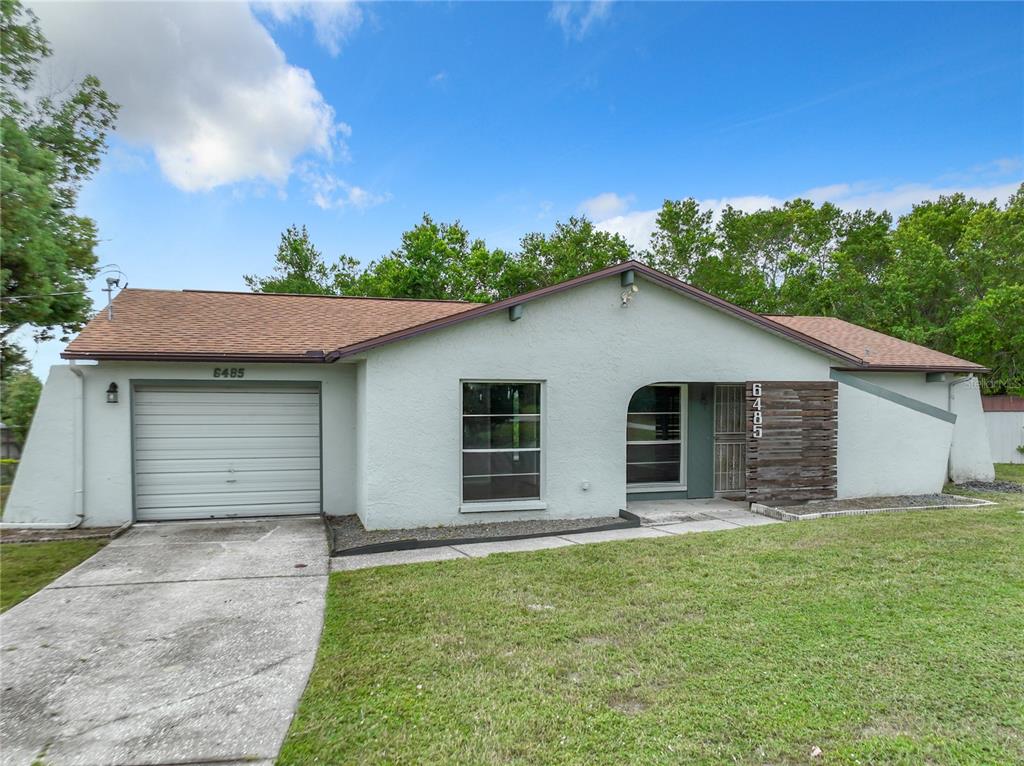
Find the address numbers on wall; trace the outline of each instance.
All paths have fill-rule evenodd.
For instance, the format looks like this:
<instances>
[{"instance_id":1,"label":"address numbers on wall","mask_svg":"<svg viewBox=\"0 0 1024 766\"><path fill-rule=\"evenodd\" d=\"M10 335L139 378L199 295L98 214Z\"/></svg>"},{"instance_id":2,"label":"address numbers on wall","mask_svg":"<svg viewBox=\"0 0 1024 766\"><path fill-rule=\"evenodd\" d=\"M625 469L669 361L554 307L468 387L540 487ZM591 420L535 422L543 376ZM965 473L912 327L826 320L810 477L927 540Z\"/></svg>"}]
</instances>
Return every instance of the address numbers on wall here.
<instances>
[{"instance_id":1,"label":"address numbers on wall","mask_svg":"<svg viewBox=\"0 0 1024 766\"><path fill-rule=\"evenodd\" d=\"M763 434L762 386L762 383L752 383L751 388L751 392L753 397L752 406L752 434L753 438L758 439L762 438Z\"/></svg>"},{"instance_id":2,"label":"address numbers on wall","mask_svg":"<svg viewBox=\"0 0 1024 766\"><path fill-rule=\"evenodd\" d=\"M243 378L245 373L245 368L237 367L213 368L213 378Z\"/></svg>"}]
</instances>

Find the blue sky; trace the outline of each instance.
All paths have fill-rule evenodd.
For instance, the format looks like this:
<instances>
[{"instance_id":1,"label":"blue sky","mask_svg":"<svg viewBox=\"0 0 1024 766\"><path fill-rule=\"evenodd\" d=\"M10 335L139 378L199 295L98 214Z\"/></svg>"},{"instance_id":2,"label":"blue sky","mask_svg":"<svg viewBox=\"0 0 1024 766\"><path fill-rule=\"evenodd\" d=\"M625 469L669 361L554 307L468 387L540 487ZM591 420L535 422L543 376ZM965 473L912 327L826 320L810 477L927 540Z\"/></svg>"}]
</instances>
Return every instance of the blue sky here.
<instances>
[{"instance_id":1,"label":"blue sky","mask_svg":"<svg viewBox=\"0 0 1024 766\"><path fill-rule=\"evenodd\" d=\"M915 202L958 189L1002 200L1024 175L1024 4L813 4L448 3L229 4L32 4L57 52L44 77L57 84L94 71L124 107L104 168L82 193L81 209L100 224L100 263L117 262L133 287L243 289L243 273L269 273L280 232L291 223L305 224L328 258L344 253L366 262L387 253L425 211L442 220L458 219L493 246L514 247L519 238L580 212L642 245L662 199L692 196L714 209L728 202L751 210L797 196L904 212ZM60 343L33 348L37 373L58 360Z\"/></svg>"}]
</instances>

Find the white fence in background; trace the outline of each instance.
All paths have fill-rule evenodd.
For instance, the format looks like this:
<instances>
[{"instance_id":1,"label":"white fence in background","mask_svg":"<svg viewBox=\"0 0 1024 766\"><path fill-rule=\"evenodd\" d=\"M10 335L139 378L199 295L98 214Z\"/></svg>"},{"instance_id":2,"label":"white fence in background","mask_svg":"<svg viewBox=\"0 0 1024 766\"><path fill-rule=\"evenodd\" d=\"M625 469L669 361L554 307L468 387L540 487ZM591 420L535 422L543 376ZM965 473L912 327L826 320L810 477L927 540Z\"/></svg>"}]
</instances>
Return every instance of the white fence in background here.
<instances>
[{"instance_id":1,"label":"white fence in background","mask_svg":"<svg viewBox=\"0 0 1024 766\"><path fill-rule=\"evenodd\" d=\"M989 411L985 413L986 423L993 462L998 463L1024 463L1024 454L1018 451L1017 447L1024 444L1024 412Z\"/></svg>"}]
</instances>

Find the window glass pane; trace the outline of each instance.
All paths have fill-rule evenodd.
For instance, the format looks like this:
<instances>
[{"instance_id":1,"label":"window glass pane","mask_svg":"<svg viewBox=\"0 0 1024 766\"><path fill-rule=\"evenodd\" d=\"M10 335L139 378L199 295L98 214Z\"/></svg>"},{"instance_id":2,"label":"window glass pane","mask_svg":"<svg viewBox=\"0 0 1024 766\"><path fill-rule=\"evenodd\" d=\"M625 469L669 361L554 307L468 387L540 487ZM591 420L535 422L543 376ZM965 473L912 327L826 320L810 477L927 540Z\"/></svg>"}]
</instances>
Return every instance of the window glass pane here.
<instances>
[{"instance_id":1,"label":"window glass pane","mask_svg":"<svg viewBox=\"0 0 1024 766\"><path fill-rule=\"evenodd\" d=\"M463 478L463 500L469 502L487 500L520 499L540 499L540 479L539 474L522 474L524 475L467 477Z\"/></svg>"},{"instance_id":2,"label":"window glass pane","mask_svg":"<svg viewBox=\"0 0 1024 766\"><path fill-rule=\"evenodd\" d=\"M680 440L680 414L644 414L630 413L627 418L627 441Z\"/></svg>"},{"instance_id":3,"label":"window glass pane","mask_svg":"<svg viewBox=\"0 0 1024 766\"><path fill-rule=\"evenodd\" d=\"M627 445L627 483L639 483L680 482L680 457L681 453L680 444L665 444L637 445Z\"/></svg>"},{"instance_id":4,"label":"window glass pane","mask_svg":"<svg viewBox=\"0 0 1024 766\"><path fill-rule=\"evenodd\" d=\"M637 444L627 445L627 463L663 462L672 461L678 464L680 460L681 449L679 443L667 443L663 444L651 444L647 445Z\"/></svg>"},{"instance_id":5,"label":"window glass pane","mask_svg":"<svg viewBox=\"0 0 1024 766\"><path fill-rule=\"evenodd\" d=\"M661 483L666 482L677 483L680 477L679 470L679 462L673 463L627 464L627 483Z\"/></svg>"},{"instance_id":6,"label":"window glass pane","mask_svg":"<svg viewBox=\"0 0 1024 766\"><path fill-rule=\"evenodd\" d=\"M463 414L483 415L488 414L538 414L540 410L540 383L464 383L463 400Z\"/></svg>"},{"instance_id":7,"label":"window glass pane","mask_svg":"<svg viewBox=\"0 0 1024 766\"><path fill-rule=\"evenodd\" d=\"M629 413L671 412L676 413L680 412L680 386L648 386L638 390L631 399L628 409Z\"/></svg>"},{"instance_id":8,"label":"window glass pane","mask_svg":"<svg viewBox=\"0 0 1024 766\"><path fill-rule=\"evenodd\" d=\"M534 474L539 473L540 451L514 451L510 452L463 452L463 473L464 477L515 474Z\"/></svg>"},{"instance_id":9,"label":"window glass pane","mask_svg":"<svg viewBox=\"0 0 1024 766\"><path fill-rule=\"evenodd\" d=\"M463 449L514 449L539 447L540 423L538 415L528 416L463 417Z\"/></svg>"}]
</instances>

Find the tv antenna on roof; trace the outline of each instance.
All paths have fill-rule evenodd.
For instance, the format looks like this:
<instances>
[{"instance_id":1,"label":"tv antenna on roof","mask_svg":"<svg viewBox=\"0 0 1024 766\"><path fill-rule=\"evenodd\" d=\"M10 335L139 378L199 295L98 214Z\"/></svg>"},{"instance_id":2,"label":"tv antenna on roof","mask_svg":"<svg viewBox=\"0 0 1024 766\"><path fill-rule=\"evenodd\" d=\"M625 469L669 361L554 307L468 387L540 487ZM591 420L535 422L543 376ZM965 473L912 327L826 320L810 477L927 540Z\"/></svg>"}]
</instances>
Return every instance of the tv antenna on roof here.
<instances>
[{"instance_id":1,"label":"tv antenna on roof","mask_svg":"<svg viewBox=\"0 0 1024 766\"><path fill-rule=\"evenodd\" d=\"M113 292L115 288L121 287L121 279L126 276L116 264L106 264L100 268L99 275L107 274L106 280L106 287L100 289L108 294L107 312L108 321L113 319L113 309L112 304ZM126 281L124 287L128 287Z\"/></svg>"}]
</instances>

